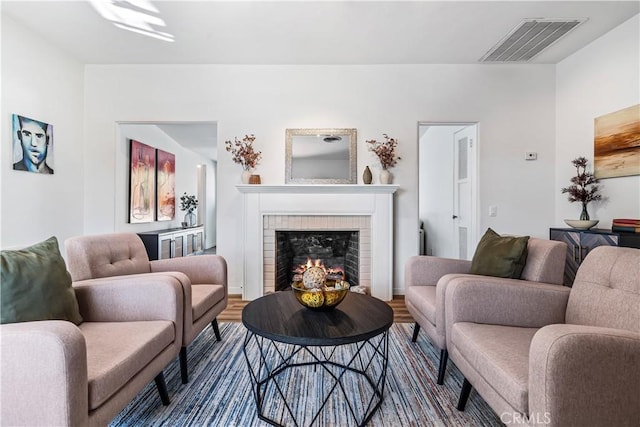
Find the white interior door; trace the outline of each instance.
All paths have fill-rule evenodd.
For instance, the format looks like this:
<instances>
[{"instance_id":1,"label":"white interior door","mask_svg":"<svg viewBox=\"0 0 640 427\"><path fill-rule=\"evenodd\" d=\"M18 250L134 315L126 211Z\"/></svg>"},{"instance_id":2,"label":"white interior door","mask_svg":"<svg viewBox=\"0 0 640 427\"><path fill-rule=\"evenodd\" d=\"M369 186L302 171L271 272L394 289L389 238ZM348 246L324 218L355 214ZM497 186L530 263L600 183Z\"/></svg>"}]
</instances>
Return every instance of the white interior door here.
<instances>
[{"instance_id":1,"label":"white interior door","mask_svg":"<svg viewBox=\"0 0 640 427\"><path fill-rule=\"evenodd\" d=\"M454 133L454 175L453 182L454 202L452 219L453 223L453 238L457 259L471 259L476 245L476 216L476 159L477 145L476 141L477 125L470 125Z\"/></svg>"}]
</instances>

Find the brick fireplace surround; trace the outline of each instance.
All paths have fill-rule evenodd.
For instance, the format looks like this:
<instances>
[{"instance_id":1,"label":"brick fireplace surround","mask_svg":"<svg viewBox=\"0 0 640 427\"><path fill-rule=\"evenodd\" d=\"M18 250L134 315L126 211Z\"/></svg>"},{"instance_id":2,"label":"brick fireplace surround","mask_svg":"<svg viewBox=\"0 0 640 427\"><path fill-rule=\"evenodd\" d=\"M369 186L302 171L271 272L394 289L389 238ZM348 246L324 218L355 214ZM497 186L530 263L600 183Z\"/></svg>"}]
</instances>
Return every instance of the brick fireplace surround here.
<instances>
[{"instance_id":1,"label":"brick fireplace surround","mask_svg":"<svg viewBox=\"0 0 640 427\"><path fill-rule=\"evenodd\" d=\"M368 287L371 295L386 301L392 300L393 260L393 194L399 186L393 185L291 185L237 185L238 190L243 194L243 300L252 300L274 290L275 284L275 230L358 230L360 235L359 243L360 285Z\"/></svg>"}]
</instances>

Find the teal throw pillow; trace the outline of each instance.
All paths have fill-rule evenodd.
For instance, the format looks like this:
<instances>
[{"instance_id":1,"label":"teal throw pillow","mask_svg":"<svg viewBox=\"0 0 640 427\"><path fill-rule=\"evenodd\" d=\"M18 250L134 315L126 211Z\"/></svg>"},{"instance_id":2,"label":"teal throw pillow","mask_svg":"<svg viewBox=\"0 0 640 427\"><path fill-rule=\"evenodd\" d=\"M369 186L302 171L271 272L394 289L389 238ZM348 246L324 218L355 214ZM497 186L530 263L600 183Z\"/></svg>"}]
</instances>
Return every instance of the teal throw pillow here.
<instances>
[{"instance_id":1,"label":"teal throw pillow","mask_svg":"<svg viewBox=\"0 0 640 427\"><path fill-rule=\"evenodd\" d=\"M506 236L501 236L489 228L481 239L476 249L472 262L470 273L473 274L507 278L514 278L519 279L525 266L527 254L527 248L529 236L518 237Z\"/></svg>"},{"instance_id":2,"label":"teal throw pillow","mask_svg":"<svg viewBox=\"0 0 640 427\"><path fill-rule=\"evenodd\" d=\"M44 320L67 320L79 325L82 321L75 293L71 285L72 281L58 247L58 241L54 236L45 241L20 250L4 250L0 252L1 262L0 324Z\"/></svg>"}]
</instances>

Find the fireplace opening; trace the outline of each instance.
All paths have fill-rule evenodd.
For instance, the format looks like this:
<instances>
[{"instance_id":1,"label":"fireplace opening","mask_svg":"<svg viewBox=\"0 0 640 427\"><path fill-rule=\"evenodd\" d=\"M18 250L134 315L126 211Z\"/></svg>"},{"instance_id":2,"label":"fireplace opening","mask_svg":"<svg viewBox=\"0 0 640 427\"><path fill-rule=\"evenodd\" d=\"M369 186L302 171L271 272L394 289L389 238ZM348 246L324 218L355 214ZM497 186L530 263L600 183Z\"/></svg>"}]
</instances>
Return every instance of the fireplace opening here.
<instances>
[{"instance_id":1,"label":"fireplace opening","mask_svg":"<svg viewBox=\"0 0 640 427\"><path fill-rule=\"evenodd\" d=\"M352 286L357 286L359 281L359 231L332 230L312 231L283 231L275 230L276 245L275 262L275 291L290 289L292 281L300 275L309 262L313 264L320 263L336 278L343 274L346 281Z\"/></svg>"}]
</instances>

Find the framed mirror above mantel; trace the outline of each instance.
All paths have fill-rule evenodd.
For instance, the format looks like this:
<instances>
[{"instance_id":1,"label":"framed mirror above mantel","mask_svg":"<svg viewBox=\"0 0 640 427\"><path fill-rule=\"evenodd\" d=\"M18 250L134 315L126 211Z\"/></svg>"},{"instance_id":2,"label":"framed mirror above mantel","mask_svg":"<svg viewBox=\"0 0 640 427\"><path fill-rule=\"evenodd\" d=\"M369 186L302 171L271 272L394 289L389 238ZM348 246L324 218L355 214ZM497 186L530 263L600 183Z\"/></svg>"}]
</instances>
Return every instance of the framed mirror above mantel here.
<instances>
[{"instance_id":1,"label":"framed mirror above mantel","mask_svg":"<svg viewBox=\"0 0 640 427\"><path fill-rule=\"evenodd\" d=\"M285 184L357 184L356 171L357 164L356 151L357 130L353 128L336 128L332 129L286 129L286 157Z\"/></svg>"}]
</instances>

